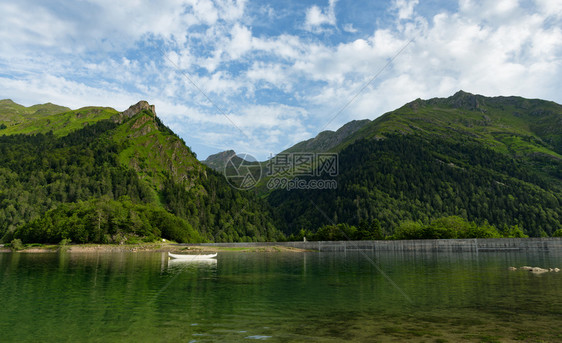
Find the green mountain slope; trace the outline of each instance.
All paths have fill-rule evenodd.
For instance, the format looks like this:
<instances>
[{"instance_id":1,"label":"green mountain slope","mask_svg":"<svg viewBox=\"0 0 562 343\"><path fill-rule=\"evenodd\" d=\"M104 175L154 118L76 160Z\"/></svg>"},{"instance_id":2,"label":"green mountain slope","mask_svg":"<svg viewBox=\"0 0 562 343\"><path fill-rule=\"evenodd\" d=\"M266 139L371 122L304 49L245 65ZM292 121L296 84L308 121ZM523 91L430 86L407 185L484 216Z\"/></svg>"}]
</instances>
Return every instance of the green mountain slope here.
<instances>
[{"instance_id":1,"label":"green mountain slope","mask_svg":"<svg viewBox=\"0 0 562 343\"><path fill-rule=\"evenodd\" d=\"M302 229L314 231L324 225L336 223L358 225L363 221L369 222L378 221L387 235L392 234L404 221L411 220L427 223L437 218L456 215L478 223L488 222L498 227L520 225L530 236L549 235L562 226L562 162L560 144L562 137L562 106L551 102L513 97L490 98L460 92L447 99L417 100L383 116L364 126L331 151L339 151L339 174L335 177L338 189L318 189L275 190L268 195L268 202L276 208L279 224L288 233L295 233ZM300 178L306 181L317 179L333 179L322 175L314 178Z\"/></svg>"},{"instance_id":2,"label":"green mountain slope","mask_svg":"<svg viewBox=\"0 0 562 343\"><path fill-rule=\"evenodd\" d=\"M0 135L27 134L47 133L52 131L55 136L62 137L74 131L102 120L106 120L118 115L117 111L111 108L93 107L86 107L76 110L71 110L68 108L52 104L36 105L27 108L11 102L8 107L0 106L0 125L3 125L4 129L0 130ZM2 102L7 103L8 101L2 99Z\"/></svg>"},{"instance_id":3,"label":"green mountain slope","mask_svg":"<svg viewBox=\"0 0 562 343\"><path fill-rule=\"evenodd\" d=\"M42 116L50 115L70 111L70 108L49 103L43 104L39 104L28 107L23 106L16 103L9 99L0 100L0 122L11 123L16 123L38 118Z\"/></svg>"},{"instance_id":4,"label":"green mountain slope","mask_svg":"<svg viewBox=\"0 0 562 343\"><path fill-rule=\"evenodd\" d=\"M14 134L27 132L27 126L19 131L10 131L0 137L0 234L6 242L15 237L28 242L57 242L67 238L77 242L117 242L151 240L161 237L181 241L203 241L275 240L281 237L275 227L267 204L250 194L232 189L221 175L201 164L184 142L162 123L154 112L154 107L145 102L140 102L122 113L106 108L90 108L47 116L53 122L59 123L55 130L40 130L33 134ZM75 120L66 120L70 114L76 120L78 112L85 113L84 121L77 125Z\"/></svg>"},{"instance_id":5,"label":"green mountain slope","mask_svg":"<svg viewBox=\"0 0 562 343\"><path fill-rule=\"evenodd\" d=\"M378 118L352 135L334 149L339 151L358 139L374 139L381 138L390 133L435 135L446 138L458 135L468 136L488 147L502 153L508 153L515 157L545 154L557 158L562 158L562 106L553 102L535 99L527 99L519 97L486 97L460 91L451 97L426 100L418 99Z\"/></svg>"},{"instance_id":6,"label":"green mountain slope","mask_svg":"<svg viewBox=\"0 0 562 343\"><path fill-rule=\"evenodd\" d=\"M160 188L168 178L177 183L184 183L189 188L195 187L198 179L206 175L206 169L195 157L190 148L186 146L185 142L164 125L151 109L147 102L142 101L131 107L131 115L126 114L117 120L125 121L111 133L112 140L121 147L119 154L119 161L125 167L135 170L143 180Z\"/></svg>"}]
</instances>

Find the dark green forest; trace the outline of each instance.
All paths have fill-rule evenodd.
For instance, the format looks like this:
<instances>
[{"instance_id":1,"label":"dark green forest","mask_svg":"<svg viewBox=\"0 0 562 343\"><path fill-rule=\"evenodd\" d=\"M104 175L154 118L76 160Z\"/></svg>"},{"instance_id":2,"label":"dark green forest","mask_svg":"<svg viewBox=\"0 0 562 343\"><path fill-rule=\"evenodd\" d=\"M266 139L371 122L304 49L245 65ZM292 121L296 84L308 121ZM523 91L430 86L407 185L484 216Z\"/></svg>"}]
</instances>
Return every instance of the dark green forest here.
<instances>
[{"instance_id":1,"label":"dark green forest","mask_svg":"<svg viewBox=\"0 0 562 343\"><path fill-rule=\"evenodd\" d=\"M394 239L398 240L417 239L454 239L477 238L523 238L528 237L518 225L510 226L504 225L500 230L486 221L480 225L474 222L470 222L458 216L449 216L435 219L430 222L425 224L420 221L403 221L396 227L392 235L385 235L382 230L380 222L376 219L369 221L365 220L361 220L358 226L346 224L331 224L322 226L316 231L302 229L298 232L289 236L289 240L301 240L305 239L313 241L367 240L373 240Z\"/></svg>"},{"instance_id":2,"label":"dark green forest","mask_svg":"<svg viewBox=\"0 0 562 343\"><path fill-rule=\"evenodd\" d=\"M200 234L186 221L153 204L134 203L126 196L121 197L117 201L105 196L104 197L83 202L71 203L62 203L55 209L49 211L44 215L16 229L13 236L25 242L59 243L64 240L69 240L76 243L128 243L151 242L163 237L179 242L196 242L204 240Z\"/></svg>"},{"instance_id":3,"label":"dark green forest","mask_svg":"<svg viewBox=\"0 0 562 343\"><path fill-rule=\"evenodd\" d=\"M453 139L445 139L435 136L428 137L396 134L381 140L359 140L340 152L339 174L336 178L338 188L333 190L275 190L268 198L279 219L278 224L287 233L296 234L301 230L314 232L318 228L339 223L357 227L363 221L379 221L383 236L391 236L406 222L412 221L425 225L440 217L457 216L480 225L490 224L498 228L517 226L530 236L547 236L560 229L562 216L562 160L537 156L535 160L522 159L518 160L485 147L467 137L457 136Z\"/></svg>"},{"instance_id":4,"label":"dark green forest","mask_svg":"<svg viewBox=\"0 0 562 343\"><path fill-rule=\"evenodd\" d=\"M120 243L140 237L150 240L161 237L182 242L207 241L234 241L275 240L284 237L274 228L267 204L249 193L244 193L231 188L221 175L209 169L205 171L205 176L182 184L170 177L165 177L165 182L159 187L146 181L133 169L119 163L119 153L129 145L112 139L112 134L120 124L111 120L103 120L59 138L50 133L42 134L0 136L0 235L5 243L14 238L19 238L26 242L57 242L63 239L70 239L75 242ZM160 124L159 129L166 135L172 134L168 128ZM166 176L167 171L161 169L160 174Z\"/></svg>"}]
</instances>

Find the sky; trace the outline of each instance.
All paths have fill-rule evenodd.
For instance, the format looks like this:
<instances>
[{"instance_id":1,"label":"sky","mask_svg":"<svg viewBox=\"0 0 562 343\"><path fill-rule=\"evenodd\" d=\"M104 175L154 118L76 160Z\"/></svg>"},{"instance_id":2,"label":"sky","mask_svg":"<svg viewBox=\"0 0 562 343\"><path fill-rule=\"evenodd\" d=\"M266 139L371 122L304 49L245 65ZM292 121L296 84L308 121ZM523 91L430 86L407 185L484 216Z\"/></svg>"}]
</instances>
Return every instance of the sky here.
<instances>
[{"instance_id":1,"label":"sky","mask_svg":"<svg viewBox=\"0 0 562 343\"><path fill-rule=\"evenodd\" d=\"M201 159L227 149L249 154L261 161L326 129L335 130L353 119L373 119L417 98L447 97L459 90L490 96L513 95L562 102L562 0L445 0L325 0L321 1L285 0L262 1L240 0L167 0L152 1L132 0L84 0L80 1L44 0L3 0L0 4L0 98L9 98L25 106L50 102L76 109L85 106L109 106L121 111L142 99L156 105L157 115L183 139Z\"/></svg>"}]
</instances>

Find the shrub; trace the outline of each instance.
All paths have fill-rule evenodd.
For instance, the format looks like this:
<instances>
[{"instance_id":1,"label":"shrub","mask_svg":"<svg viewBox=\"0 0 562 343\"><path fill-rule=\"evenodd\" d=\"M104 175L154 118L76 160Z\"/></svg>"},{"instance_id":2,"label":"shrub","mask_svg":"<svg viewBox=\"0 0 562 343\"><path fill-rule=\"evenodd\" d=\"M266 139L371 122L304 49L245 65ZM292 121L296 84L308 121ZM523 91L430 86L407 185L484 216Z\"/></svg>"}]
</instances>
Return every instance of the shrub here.
<instances>
[{"instance_id":1,"label":"shrub","mask_svg":"<svg viewBox=\"0 0 562 343\"><path fill-rule=\"evenodd\" d=\"M21 240L19 239L13 239L10 244L12 249L12 250L16 251L24 249L24 246Z\"/></svg>"},{"instance_id":2,"label":"shrub","mask_svg":"<svg viewBox=\"0 0 562 343\"><path fill-rule=\"evenodd\" d=\"M67 238L64 239L63 239L59 242L59 246L65 246L71 243L71 239Z\"/></svg>"}]
</instances>

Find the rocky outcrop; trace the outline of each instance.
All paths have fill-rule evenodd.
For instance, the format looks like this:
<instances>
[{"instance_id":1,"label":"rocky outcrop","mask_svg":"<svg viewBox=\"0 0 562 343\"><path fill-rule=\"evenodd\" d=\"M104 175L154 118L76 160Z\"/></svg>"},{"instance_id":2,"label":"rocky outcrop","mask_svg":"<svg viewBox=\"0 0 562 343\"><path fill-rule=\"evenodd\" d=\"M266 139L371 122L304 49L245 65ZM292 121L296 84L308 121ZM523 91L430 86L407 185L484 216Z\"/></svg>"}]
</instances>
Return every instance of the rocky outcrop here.
<instances>
[{"instance_id":1,"label":"rocky outcrop","mask_svg":"<svg viewBox=\"0 0 562 343\"><path fill-rule=\"evenodd\" d=\"M122 116L126 118L130 118L144 110L148 110L150 111L156 116L155 106L154 105L150 105L147 101L142 100L137 103L131 106L126 110L121 113Z\"/></svg>"},{"instance_id":2,"label":"rocky outcrop","mask_svg":"<svg viewBox=\"0 0 562 343\"><path fill-rule=\"evenodd\" d=\"M484 105L484 96L476 95L469 93L460 90L451 97L446 99L449 105L455 108L468 110L473 111L479 110L484 111L480 108Z\"/></svg>"}]
</instances>

